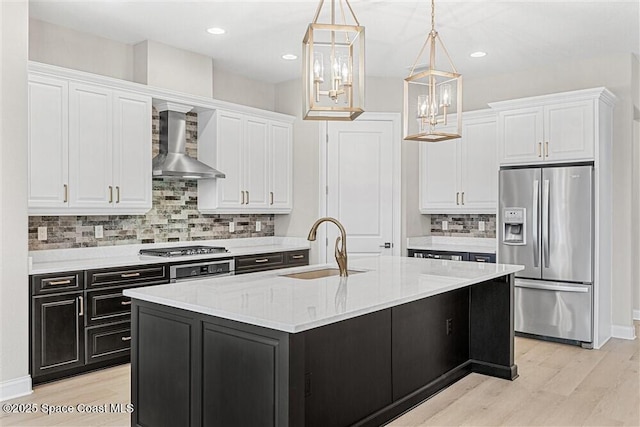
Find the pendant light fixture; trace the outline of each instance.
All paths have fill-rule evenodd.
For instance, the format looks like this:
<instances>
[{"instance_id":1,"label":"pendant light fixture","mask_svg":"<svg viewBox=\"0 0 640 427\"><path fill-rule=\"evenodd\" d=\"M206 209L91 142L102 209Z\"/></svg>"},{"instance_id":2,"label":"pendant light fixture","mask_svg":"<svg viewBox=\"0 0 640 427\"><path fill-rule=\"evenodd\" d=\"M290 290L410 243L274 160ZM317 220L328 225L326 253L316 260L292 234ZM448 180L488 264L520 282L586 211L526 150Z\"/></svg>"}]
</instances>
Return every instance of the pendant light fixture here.
<instances>
[{"instance_id":1,"label":"pendant light fixture","mask_svg":"<svg viewBox=\"0 0 640 427\"><path fill-rule=\"evenodd\" d=\"M324 4L324 0L320 0L313 22L309 25L303 41L303 120L353 120L364 112L364 56L365 38L364 27L360 26L348 0L330 0L330 23L319 23L318 20ZM347 24L347 10L352 22ZM337 24L336 17L337 13L341 24ZM336 4L340 9L336 11Z\"/></svg>"},{"instance_id":2,"label":"pendant light fixture","mask_svg":"<svg viewBox=\"0 0 640 427\"><path fill-rule=\"evenodd\" d=\"M409 75L404 81L404 139L431 142L442 141L461 137L462 124L462 76L456 70L446 49L435 28L435 3L431 0L431 30L412 67ZM439 47L439 56L444 56L448 61L448 67L444 68L437 67L436 60L436 51ZM429 63L425 66L419 66L420 60L427 49L428 53L427 59ZM452 124L448 119L451 114L455 114L455 120Z\"/></svg>"}]
</instances>

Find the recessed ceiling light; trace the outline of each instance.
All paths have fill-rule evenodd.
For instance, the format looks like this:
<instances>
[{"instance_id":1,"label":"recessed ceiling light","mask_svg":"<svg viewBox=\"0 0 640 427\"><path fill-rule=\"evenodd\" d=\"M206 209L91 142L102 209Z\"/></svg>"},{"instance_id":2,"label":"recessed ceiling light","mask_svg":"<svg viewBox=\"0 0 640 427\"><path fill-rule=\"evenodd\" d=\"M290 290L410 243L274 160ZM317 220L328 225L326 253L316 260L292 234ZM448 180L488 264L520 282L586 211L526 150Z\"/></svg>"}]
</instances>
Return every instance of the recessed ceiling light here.
<instances>
[{"instance_id":1,"label":"recessed ceiling light","mask_svg":"<svg viewBox=\"0 0 640 427\"><path fill-rule=\"evenodd\" d=\"M212 27L207 29L207 32L214 35L221 35L227 33L225 32L227 31L222 28L216 27Z\"/></svg>"},{"instance_id":2,"label":"recessed ceiling light","mask_svg":"<svg viewBox=\"0 0 640 427\"><path fill-rule=\"evenodd\" d=\"M478 58L483 57L487 55L487 53L482 51L477 51L470 54L470 56L474 58Z\"/></svg>"},{"instance_id":3,"label":"recessed ceiling light","mask_svg":"<svg viewBox=\"0 0 640 427\"><path fill-rule=\"evenodd\" d=\"M283 54L282 57L282 59L289 60L294 60L298 58L298 56L294 54Z\"/></svg>"}]
</instances>

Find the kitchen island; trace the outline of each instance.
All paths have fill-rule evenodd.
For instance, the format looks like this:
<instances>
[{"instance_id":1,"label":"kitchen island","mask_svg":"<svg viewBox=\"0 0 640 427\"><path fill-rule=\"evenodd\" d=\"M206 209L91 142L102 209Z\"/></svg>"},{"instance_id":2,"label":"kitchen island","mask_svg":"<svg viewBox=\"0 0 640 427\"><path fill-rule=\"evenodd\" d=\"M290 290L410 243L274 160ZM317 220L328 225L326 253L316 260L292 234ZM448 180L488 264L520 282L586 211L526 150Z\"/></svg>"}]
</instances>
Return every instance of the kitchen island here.
<instances>
[{"instance_id":1,"label":"kitchen island","mask_svg":"<svg viewBox=\"0 0 640 427\"><path fill-rule=\"evenodd\" d=\"M324 269L322 265L126 290L124 294L133 298L132 327L132 425L159 426L312 426L381 425L473 371L510 380L518 377L513 354L513 273L522 270L520 266L392 257L352 259L349 277L330 276L305 280L285 275Z\"/></svg>"}]
</instances>

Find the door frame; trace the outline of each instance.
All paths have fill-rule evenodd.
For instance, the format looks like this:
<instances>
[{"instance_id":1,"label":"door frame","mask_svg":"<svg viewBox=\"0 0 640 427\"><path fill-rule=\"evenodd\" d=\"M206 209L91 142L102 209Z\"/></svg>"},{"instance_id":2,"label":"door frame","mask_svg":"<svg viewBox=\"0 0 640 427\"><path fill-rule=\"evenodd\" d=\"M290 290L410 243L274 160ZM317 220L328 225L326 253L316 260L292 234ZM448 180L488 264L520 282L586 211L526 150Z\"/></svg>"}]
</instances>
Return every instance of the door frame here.
<instances>
[{"instance_id":1,"label":"door frame","mask_svg":"<svg viewBox=\"0 0 640 427\"><path fill-rule=\"evenodd\" d=\"M364 112L356 121L387 121L392 123L393 154L392 163L392 226L392 255L397 256L401 255L401 216L402 212L401 160L401 149L402 137L400 131L401 114L390 112ZM327 171L328 161L327 156L328 152L328 121L321 121L319 128L319 186L318 190L319 198L319 217L327 217L327 199L328 177ZM320 243L318 245L318 262L323 264L328 262L327 252L333 253L333 245L326 245L327 234L324 227L320 227L317 234L317 241L326 243L323 251Z\"/></svg>"}]
</instances>

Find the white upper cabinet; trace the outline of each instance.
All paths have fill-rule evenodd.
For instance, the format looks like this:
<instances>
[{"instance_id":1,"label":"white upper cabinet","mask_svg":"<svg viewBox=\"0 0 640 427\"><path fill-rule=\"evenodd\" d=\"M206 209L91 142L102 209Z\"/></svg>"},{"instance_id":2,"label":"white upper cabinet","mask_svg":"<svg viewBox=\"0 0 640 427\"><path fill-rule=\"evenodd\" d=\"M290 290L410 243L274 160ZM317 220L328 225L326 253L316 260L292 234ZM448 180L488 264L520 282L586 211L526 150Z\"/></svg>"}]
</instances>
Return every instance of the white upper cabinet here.
<instances>
[{"instance_id":1,"label":"white upper cabinet","mask_svg":"<svg viewBox=\"0 0 640 427\"><path fill-rule=\"evenodd\" d=\"M491 107L498 112L498 149L500 165L512 165L546 163L585 161L594 161L596 149L599 104L603 99L610 98L610 92L603 88L592 89L507 101L491 103Z\"/></svg>"},{"instance_id":2,"label":"white upper cabinet","mask_svg":"<svg viewBox=\"0 0 640 427\"><path fill-rule=\"evenodd\" d=\"M497 200L497 185L498 169L496 153L496 121L494 112L484 110L473 112L463 113L463 121L462 138L435 143L421 143L420 148L420 173L419 189L421 213L495 213Z\"/></svg>"},{"instance_id":3,"label":"white upper cabinet","mask_svg":"<svg viewBox=\"0 0 640 427\"><path fill-rule=\"evenodd\" d=\"M198 180L198 210L207 213L289 213L291 209L291 174L292 146L291 142L292 126L290 122L282 122L263 117L219 110L213 112L204 112L199 114L198 119L199 132L198 159L216 168L225 174L225 178Z\"/></svg>"},{"instance_id":4,"label":"white upper cabinet","mask_svg":"<svg viewBox=\"0 0 640 427\"><path fill-rule=\"evenodd\" d=\"M145 212L151 208L152 192L151 155L152 157L151 101L148 96L131 93L116 91L113 96L113 169L114 203L119 209L125 209L140 210Z\"/></svg>"},{"instance_id":5,"label":"white upper cabinet","mask_svg":"<svg viewBox=\"0 0 640 427\"><path fill-rule=\"evenodd\" d=\"M112 91L103 88L80 84L69 83L69 207L74 208L109 208L113 202L112 131Z\"/></svg>"},{"instance_id":6,"label":"white upper cabinet","mask_svg":"<svg viewBox=\"0 0 640 427\"><path fill-rule=\"evenodd\" d=\"M29 213L33 215L96 215L112 213L123 214L143 214L151 208L151 97L117 90L106 87L35 74L30 74L29 82Z\"/></svg>"},{"instance_id":7,"label":"white upper cabinet","mask_svg":"<svg viewBox=\"0 0 640 427\"><path fill-rule=\"evenodd\" d=\"M29 125L28 138L28 208L38 208L44 211L52 209L65 209L68 203L68 84L66 80L39 76L32 76L28 83L28 121Z\"/></svg>"},{"instance_id":8,"label":"white upper cabinet","mask_svg":"<svg viewBox=\"0 0 640 427\"><path fill-rule=\"evenodd\" d=\"M292 153L292 127L290 123L272 122L270 124L270 184L269 205L271 210L282 210L286 212L292 210L292 168L293 164Z\"/></svg>"}]
</instances>

